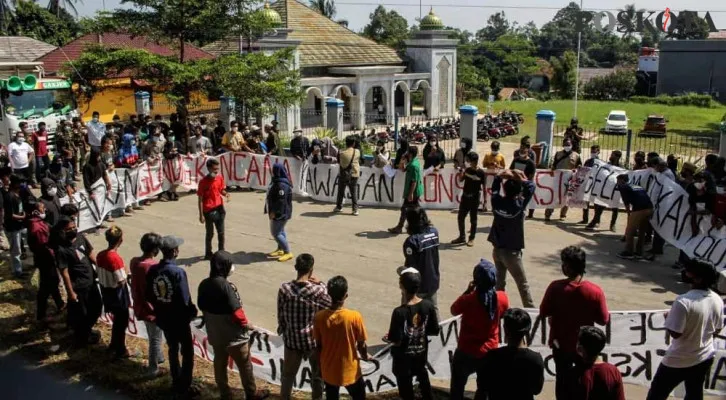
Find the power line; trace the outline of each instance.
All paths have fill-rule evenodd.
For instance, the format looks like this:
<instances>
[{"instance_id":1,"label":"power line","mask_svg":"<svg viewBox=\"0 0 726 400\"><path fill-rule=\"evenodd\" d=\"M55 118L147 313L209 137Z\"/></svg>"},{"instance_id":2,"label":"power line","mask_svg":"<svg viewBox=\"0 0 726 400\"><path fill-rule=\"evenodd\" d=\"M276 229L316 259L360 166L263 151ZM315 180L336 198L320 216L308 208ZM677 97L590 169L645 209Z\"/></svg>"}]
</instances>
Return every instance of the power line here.
<instances>
[{"instance_id":1,"label":"power line","mask_svg":"<svg viewBox=\"0 0 726 400\"><path fill-rule=\"evenodd\" d=\"M447 3L445 4L423 4L424 7L459 8L464 8L503 9L543 10L550 10L559 11L566 7L525 6L509 5L486 5L464 4L455 4ZM336 1L337 5L381 6L398 7L419 7L419 4L405 3L379 2L347 1ZM624 11L624 9L604 8L583 8L584 11ZM726 13L726 10L701 10L685 9L681 11L720 13ZM653 11L659 12L662 10L648 10L642 9L646 12ZM636 12L641 10L637 8Z\"/></svg>"}]
</instances>

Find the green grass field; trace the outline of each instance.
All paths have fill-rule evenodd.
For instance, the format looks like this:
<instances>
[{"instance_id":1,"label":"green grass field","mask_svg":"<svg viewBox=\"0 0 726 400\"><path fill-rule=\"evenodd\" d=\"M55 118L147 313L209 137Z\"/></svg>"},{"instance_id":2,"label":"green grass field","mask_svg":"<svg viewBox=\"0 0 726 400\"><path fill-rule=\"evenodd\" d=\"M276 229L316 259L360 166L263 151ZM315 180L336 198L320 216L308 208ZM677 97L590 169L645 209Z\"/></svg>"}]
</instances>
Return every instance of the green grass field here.
<instances>
[{"instance_id":1,"label":"green grass field","mask_svg":"<svg viewBox=\"0 0 726 400\"><path fill-rule=\"evenodd\" d=\"M691 106L668 106L653 104L643 104L624 102L580 101L578 103L578 117L580 126L587 131L597 131L603 127L606 118L610 110L625 110L630 120L629 127L635 134L643 128L644 119L651 114L657 114L664 115L668 121L667 127L669 134L699 135L714 134L718 132L720 122L726 111L726 107L721 105L710 108L702 108ZM556 112L556 119L555 123L557 127L568 125L574 111L574 102L570 100L555 100L546 102L538 101L525 101L497 102L493 103L494 113L503 110L511 110L523 113L526 120L521 131L529 133L534 132L535 124L535 114L541 110L550 110ZM466 102L477 106L481 113L485 113L488 105L485 101Z\"/></svg>"}]
</instances>

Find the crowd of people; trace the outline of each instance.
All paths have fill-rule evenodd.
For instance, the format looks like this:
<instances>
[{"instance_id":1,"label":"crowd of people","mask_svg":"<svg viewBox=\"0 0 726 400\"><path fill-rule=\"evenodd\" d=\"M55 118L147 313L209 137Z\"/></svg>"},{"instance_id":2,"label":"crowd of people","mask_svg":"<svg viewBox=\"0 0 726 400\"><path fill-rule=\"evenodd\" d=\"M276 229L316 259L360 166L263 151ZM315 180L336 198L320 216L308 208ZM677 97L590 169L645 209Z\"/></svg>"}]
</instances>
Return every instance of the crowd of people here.
<instances>
[{"instance_id":1,"label":"crowd of people","mask_svg":"<svg viewBox=\"0 0 726 400\"><path fill-rule=\"evenodd\" d=\"M205 225L205 259L209 261L209 277L201 282L194 302L185 270L176 264L183 239L149 232L139 239L140 255L126 263L118 252L125 240L123 230L114 224L104 231L107 247L98 253L76 225L79 210L72 202L61 206L60 197L72 195L78 170L87 190L113 168L189 153L280 150L275 127L269 126L268 141L236 121L226 133L221 125L210 131L203 119L189 129L195 137L177 136L175 117L168 126L159 119L139 116L124 126L116 119L110 128L99 121L97 112L85 128L76 121L57 138L56 156L50 161L42 132L19 132L9 149L9 166L1 167L3 226L10 243L11 268L22 279L25 241L38 271L37 318L41 327L48 328L48 299L52 297L57 313L66 315L75 348L98 344L101 335L94 328L103 310L114 315L108 351L112 360L129 358L125 336L131 310L144 324L149 338L148 376L158 378L163 363L162 338L166 339L172 387L177 396L188 397L198 393L192 384L194 359L192 323L205 328L214 353L215 380L223 398L231 397L227 370L229 358L236 364L247 399L265 399L270 391L256 388L250 352L252 325L245 313L237 288L229 279L234 270L233 256L225 250L225 200L231 199L217 159L206 159L207 174L197 188L199 221ZM513 277L524 308L536 308L522 260L528 204L534 193L535 156L526 137L508 167L496 141L481 162L470 141L464 140L454 159L463 190L458 216L459 235L452 244L474 246L479 207L490 207L494 218L487 238L493 247L491 260L482 259L474 268L465 291L449 306L452 315L461 317L457 347L451 359L450 398L462 400L468 377L477 374L476 399L532 399L542 390L545 372L542 356L528 348L532 322L526 310L510 307L506 287L507 273ZM282 262L294 259L295 278L279 287L277 306L278 330L285 344L281 397L288 400L302 361L309 360L312 369L312 398L337 399L342 386L354 400L367 397L360 363L369 360L365 322L361 313L345 307L349 285L344 276L336 276L323 283L314 274L314 257L308 253L293 256L284 227L292 217L292 179L281 164L275 162L264 208L277 249L268 255ZM393 370L401 399L414 400L414 377L424 400L433 398L427 367L429 337L439 334L440 311L437 296L440 285L439 233L420 204L423 193L423 169L439 170L445 162L435 142L423 149L424 167L420 165L418 147L402 141L393 161L383 145L377 148L373 162L405 171L403 201L398 224L388 230L394 234L408 234L403 243L403 266L398 269L401 304L393 310L385 341L392 344ZM539 314L548 320L558 399L625 399L622 378L617 368L600 358L608 339L599 327L610 319L604 290L585 278L586 254L580 247L568 246L560 254L564 279L551 282L539 304ZM715 354L713 339L723 327L723 301L713 289L719 276L715 266L704 260L687 258L682 252L679 262L691 290L677 298L664 321L671 343L652 382L648 400L665 400L677 384L685 381L688 398L699 398ZM358 215L357 186L362 159L360 141L351 135L342 151L311 142L297 131L290 146L292 155L308 163L339 163L340 167L336 212L341 212L346 191L350 191L353 215ZM647 222L653 207L644 190L618 175L618 187L629 215L622 258L643 256L643 243L652 235L650 258L662 253L663 241ZM720 219L715 200L715 184L725 177L718 157L708 156L705 171L696 173L695 167L685 162L679 175L689 195L693 214L707 210ZM573 169L583 164L570 135L554 158L553 169ZM636 154L636 168L652 168L675 180L675 174L657 154ZM596 230L605 207L596 207L592 222L586 209L582 221ZM489 178L493 179L489 201L479 204ZM599 157L599 147L593 145L587 165ZM613 151L609 163L619 165L621 154ZM507 345L499 348L500 324ZM74 137L76 128L83 133L80 142ZM40 181L41 197L32 194ZM465 233L467 215L470 220L469 236ZM554 210L546 210L544 219L549 220ZM217 251L211 246L216 231ZM32 147L23 141L28 133ZM118 125L124 134L115 134Z\"/></svg>"}]
</instances>

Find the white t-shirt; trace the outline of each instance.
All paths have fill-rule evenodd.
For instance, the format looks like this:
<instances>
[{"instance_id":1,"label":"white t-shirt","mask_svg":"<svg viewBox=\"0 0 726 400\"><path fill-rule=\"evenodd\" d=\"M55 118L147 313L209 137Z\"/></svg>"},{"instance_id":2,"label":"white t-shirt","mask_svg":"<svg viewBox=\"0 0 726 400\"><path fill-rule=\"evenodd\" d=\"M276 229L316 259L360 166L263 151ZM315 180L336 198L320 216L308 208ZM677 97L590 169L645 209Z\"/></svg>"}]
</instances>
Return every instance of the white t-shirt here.
<instances>
[{"instance_id":1,"label":"white t-shirt","mask_svg":"<svg viewBox=\"0 0 726 400\"><path fill-rule=\"evenodd\" d=\"M711 290L701 290L693 289L677 297L665 321L665 327L674 332L683 334L678 339L674 339L662 360L663 365L673 368L688 368L701 363L715 356L715 349L713 344L714 334L719 332L723 327L724 316L723 312L724 304L721 298Z\"/></svg>"},{"instance_id":2,"label":"white t-shirt","mask_svg":"<svg viewBox=\"0 0 726 400\"><path fill-rule=\"evenodd\" d=\"M97 122L91 121L86 124L88 140L89 145L97 147L100 147L102 140L106 133L106 126L101 121Z\"/></svg>"},{"instance_id":3,"label":"white t-shirt","mask_svg":"<svg viewBox=\"0 0 726 400\"><path fill-rule=\"evenodd\" d=\"M8 153L10 161L11 167L14 169L22 169L28 167L30 162L29 155L33 153L33 149L28 143L24 142L20 144L16 142L13 142L8 145Z\"/></svg>"}]
</instances>

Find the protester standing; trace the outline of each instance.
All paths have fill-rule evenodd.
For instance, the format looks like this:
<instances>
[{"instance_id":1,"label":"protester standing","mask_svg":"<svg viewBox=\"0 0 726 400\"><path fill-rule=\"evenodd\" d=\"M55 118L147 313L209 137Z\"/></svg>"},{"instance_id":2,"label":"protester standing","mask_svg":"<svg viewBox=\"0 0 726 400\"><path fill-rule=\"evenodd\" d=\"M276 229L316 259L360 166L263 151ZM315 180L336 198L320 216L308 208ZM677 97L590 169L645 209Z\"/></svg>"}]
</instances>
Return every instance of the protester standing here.
<instances>
[{"instance_id":1,"label":"protester standing","mask_svg":"<svg viewBox=\"0 0 726 400\"><path fill-rule=\"evenodd\" d=\"M540 354L528 348L527 338L531 328L531 318L525 310L515 308L505 311L502 316L506 346L489 350L483 360L482 375L486 377L483 381L483 387L478 388L490 400L531 400L542 391L544 380L544 361Z\"/></svg>"},{"instance_id":2,"label":"protester standing","mask_svg":"<svg viewBox=\"0 0 726 400\"><path fill-rule=\"evenodd\" d=\"M8 153L10 164L13 170L13 173L23 178L34 186L36 186L35 177L32 172L31 162L34 156L34 152L31 146L26 141L26 135L22 132L17 132L14 142L8 144Z\"/></svg>"},{"instance_id":3,"label":"protester standing","mask_svg":"<svg viewBox=\"0 0 726 400\"><path fill-rule=\"evenodd\" d=\"M373 166L376 168L383 168L390 164L390 152L385 148L386 142L382 140L378 140L376 149L374 153L374 157Z\"/></svg>"},{"instance_id":4,"label":"protester standing","mask_svg":"<svg viewBox=\"0 0 726 400\"><path fill-rule=\"evenodd\" d=\"M185 270L176 265L176 259L179 254L179 247L185 242L181 238L174 236L164 236L160 242L159 248L162 254L162 260L149 269L146 280L146 298L154 309L156 325L163 331L169 350L168 354L173 388L179 395L186 395L191 392L191 388L194 360L193 340L190 323L197 315L197 309L191 298L187 277ZM182 359L180 366L179 356L180 350Z\"/></svg>"},{"instance_id":5,"label":"protester standing","mask_svg":"<svg viewBox=\"0 0 726 400\"><path fill-rule=\"evenodd\" d=\"M596 204L594 206L595 210L593 220L586 226L585 230L594 230L600 225L602 213L607 207ZM620 160L622 157L622 152L619 150L613 150L610 155L608 165L616 167L620 167ZM611 211L610 231L615 232L616 228L616 224L619 212L618 207L614 207L610 209ZM582 220L587 220L587 213ZM599 145L598 147L598 155L599 153Z\"/></svg>"},{"instance_id":6,"label":"protester standing","mask_svg":"<svg viewBox=\"0 0 726 400\"><path fill-rule=\"evenodd\" d=\"M419 199L423 196L424 192L423 181L423 176L420 164L418 158L418 148L412 145L407 147L407 151L404 158L398 167L405 172L404 184L403 203L401 207L400 215L398 223L395 227L387 229L389 232L395 234L401 234L407 217L407 213L410 208L418 207L419 203Z\"/></svg>"},{"instance_id":7,"label":"protester standing","mask_svg":"<svg viewBox=\"0 0 726 400\"><path fill-rule=\"evenodd\" d=\"M123 232L118 226L112 226L104 233L109 247L97 254L98 268L98 274L105 311L112 314L113 319L111 340L109 346L109 351L113 353L115 360L128 358L129 354L125 344L126 332L129 322L129 309L131 303L128 285L128 274L123 260L117 252L123 242Z\"/></svg>"},{"instance_id":8,"label":"protester standing","mask_svg":"<svg viewBox=\"0 0 726 400\"><path fill-rule=\"evenodd\" d=\"M625 400L624 388L621 374L615 365L602 361L600 355L607 342L607 335L600 329L593 326L583 326L579 331L577 343L577 354L579 358L579 362L568 381L568 391L563 394L567 397L557 397L575 400L588 400L592 399L613 400ZM559 376L559 369L557 375Z\"/></svg>"},{"instance_id":9,"label":"protester standing","mask_svg":"<svg viewBox=\"0 0 726 400\"><path fill-rule=\"evenodd\" d=\"M201 126L196 126L194 129L194 136L189 140L187 148L187 154L204 155L208 156L212 155L212 151L213 147L210 139L203 135L203 130Z\"/></svg>"},{"instance_id":10,"label":"protester standing","mask_svg":"<svg viewBox=\"0 0 726 400\"><path fill-rule=\"evenodd\" d=\"M48 148L48 133L46 129L46 122L39 122L37 131L33 133L31 138L33 149L35 156L35 165L36 181L39 182L44 175L46 170L50 164L50 160Z\"/></svg>"},{"instance_id":11,"label":"protester standing","mask_svg":"<svg viewBox=\"0 0 726 400\"><path fill-rule=\"evenodd\" d=\"M455 400L460 400L464 398L464 388L469 377L472 373L477 373L477 399L481 398L488 378L484 373L484 357L489 350L497 349L499 342L499 331L500 321L504 313L509 307L509 301L505 292L496 290L496 280L497 272L495 266L489 261L483 259L474 267L473 278L466 290L451 306L451 315L456 316L461 316L461 325L457 346L451 365L450 399Z\"/></svg>"},{"instance_id":12,"label":"protester standing","mask_svg":"<svg viewBox=\"0 0 726 400\"><path fill-rule=\"evenodd\" d=\"M366 361L370 359L366 345L367 335L362 316L359 312L344 308L345 301L348 297L348 282L343 276L335 276L328 281L327 286L332 305L329 309L319 311L315 316L313 324L313 335L316 342L322 377L325 384L325 400L338 400L340 387L345 387L352 400L366 399L366 389L361 370L360 361Z\"/></svg>"},{"instance_id":13,"label":"protester standing","mask_svg":"<svg viewBox=\"0 0 726 400\"><path fill-rule=\"evenodd\" d=\"M494 218L488 238L494 247L493 257L497 272L496 286L498 290L505 291L507 271L511 274L517 286L524 308L531 308L535 307L530 291L524 267L522 261L522 251L525 247L524 234L524 212L535 191L535 185L525 177L523 172L516 170L506 170L499 173L494 179L492 186L492 194L491 201ZM508 180L502 186L502 179ZM504 194L500 193L503 186Z\"/></svg>"},{"instance_id":14,"label":"protester standing","mask_svg":"<svg viewBox=\"0 0 726 400\"><path fill-rule=\"evenodd\" d=\"M428 336L436 336L439 332L439 324L436 307L428 300L422 299L416 295L420 291L421 281L421 274L414 268L407 268L400 273L399 284L404 300L403 304L393 310L386 340L392 344L391 352L393 359L393 371L398 387L399 396L404 400L411 400L415 398L412 380L414 376L419 384L422 400L433 400L433 395L426 366L428 358Z\"/></svg>"},{"instance_id":15,"label":"protester standing","mask_svg":"<svg viewBox=\"0 0 726 400\"><path fill-rule=\"evenodd\" d=\"M573 149L573 145L571 139L563 139L563 149L556 153L552 165L552 171L561 170L574 170L582 165L581 159L579 153ZM560 208L560 220L566 219L568 208L567 204ZM545 210L545 221L549 221L554 211L551 207Z\"/></svg>"},{"instance_id":16,"label":"protester standing","mask_svg":"<svg viewBox=\"0 0 726 400\"><path fill-rule=\"evenodd\" d=\"M410 208L407 212L407 232L409 236L404 242L403 246L404 260L404 267L412 267L419 271L421 275L421 281L420 292L417 293L418 297L429 300L438 308L437 295L440 284L439 259L439 234L437 229L433 225L429 219L424 209L420 207Z\"/></svg>"},{"instance_id":17,"label":"protester standing","mask_svg":"<svg viewBox=\"0 0 726 400\"><path fill-rule=\"evenodd\" d=\"M464 244L470 247L473 247L477 228L478 209L482 191L485 191L486 177L486 172L482 169L478 167L478 154L472 151L465 156L468 163L468 168L464 169L459 169L457 176L457 180L464 183L458 213L458 220L459 236L451 242L453 245ZM465 221L468 213L470 220L470 230L468 241L465 238Z\"/></svg>"},{"instance_id":18,"label":"protester standing","mask_svg":"<svg viewBox=\"0 0 726 400\"><path fill-rule=\"evenodd\" d=\"M152 377L158 376L159 372L158 365L164 362L164 357L162 349L162 332L155 322L156 318L154 312L153 306L148 301L146 294L147 275L150 268L159 262L154 258L158 255L161 240L161 236L155 233L145 233L140 240L140 247L142 252L141 256L132 258L130 262L131 284L133 303L133 309L135 317L144 323L149 341L148 353L149 355L147 376Z\"/></svg>"},{"instance_id":19,"label":"protester standing","mask_svg":"<svg viewBox=\"0 0 726 400\"><path fill-rule=\"evenodd\" d=\"M232 121L230 125L230 131L223 134L221 141L221 146L225 151L232 152L237 152L245 150L245 151L249 150L246 145L243 135L239 131L239 125L237 121Z\"/></svg>"},{"instance_id":20,"label":"protester standing","mask_svg":"<svg viewBox=\"0 0 726 400\"><path fill-rule=\"evenodd\" d=\"M551 348L556 370L556 393L558 399L566 399L568 383L570 379L574 365L578 363L577 346L578 334L582 326L605 325L609 320L609 313L604 293L600 287L593 283L583 280L586 268L586 253L579 246L568 246L560 252L562 271L566 279L553 281L547 289L540 306L540 316L549 319L550 327L549 344Z\"/></svg>"},{"instance_id":21,"label":"protester standing","mask_svg":"<svg viewBox=\"0 0 726 400\"><path fill-rule=\"evenodd\" d=\"M300 177L301 187L301 193L304 197L309 195L306 191L306 185L308 166L308 158L311 154L312 151L309 139L302 135L303 131L296 127L293 131L293 138L290 143L290 154L301 163Z\"/></svg>"},{"instance_id":22,"label":"protester standing","mask_svg":"<svg viewBox=\"0 0 726 400\"><path fill-rule=\"evenodd\" d=\"M218 241L218 250L225 250L225 228L224 223L226 215L223 198L230 202L230 196L226 189L225 179L219 173L220 167L220 163L217 159L209 158L206 162L208 173L199 183L197 187L199 219L200 223L205 224L205 259L210 260L213 253L212 250L212 240L214 236L214 232L216 229Z\"/></svg>"},{"instance_id":23,"label":"protester standing","mask_svg":"<svg viewBox=\"0 0 726 400\"><path fill-rule=\"evenodd\" d=\"M494 170L495 173L502 169L506 169L506 163L504 155L500 153L500 142L496 140L491 143L491 151L485 155L482 164L483 170ZM487 174L485 174L484 184L485 194L483 197L483 205L482 209L485 213L487 210L487 196L486 190L487 182L489 178Z\"/></svg>"},{"instance_id":24,"label":"protester standing","mask_svg":"<svg viewBox=\"0 0 726 400\"><path fill-rule=\"evenodd\" d=\"M263 399L269 396L269 390L258 390L254 378L249 345L250 339L249 332L252 328L245 314L236 286L227 280L230 274L234 271L234 267L231 254L223 250L215 253L210 262L210 275L200 283L198 290L198 302L199 308L203 313L203 323L206 327L209 341L214 351L214 365L215 379L222 399L230 399L231 395L227 371L229 359L233 360L239 371L240 376L246 399L254 400Z\"/></svg>"},{"instance_id":25,"label":"protester standing","mask_svg":"<svg viewBox=\"0 0 726 400\"><path fill-rule=\"evenodd\" d=\"M434 172L437 172L444 167L445 163L445 154L439 145L438 140L435 135L429 134L428 138L428 142L423 151L424 164L423 168L426 170L432 168Z\"/></svg>"},{"instance_id":26,"label":"protester standing","mask_svg":"<svg viewBox=\"0 0 726 400\"><path fill-rule=\"evenodd\" d=\"M622 252L618 254L618 257L626 259L642 258L645 239L645 232L649 231L650 223L650 217L653 212L653 205L647 191L643 188L637 185L629 183L629 178L627 174L620 174L617 178L617 184L616 188L619 192L628 214L628 219L625 233L626 241L626 249ZM638 236L637 247L635 244L635 235L638 231Z\"/></svg>"},{"instance_id":27,"label":"protester standing","mask_svg":"<svg viewBox=\"0 0 726 400\"><path fill-rule=\"evenodd\" d=\"M37 298L37 320L43 327L47 327L48 322L46 317L48 297L52 297L55 303L57 312L62 312L66 306L61 296L59 288L60 283L53 253L50 247L50 226L45 220L45 207L43 202L31 203L29 207L30 216L28 220L28 245L33 254L34 264L39 273L39 280Z\"/></svg>"},{"instance_id":28,"label":"protester standing","mask_svg":"<svg viewBox=\"0 0 726 400\"><path fill-rule=\"evenodd\" d=\"M290 261L293 257L285 230L285 226L292 216L293 205L292 202L292 184L283 165L279 163L274 163L272 169L272 180L267 192L264 212L269 216L271 234L277 243L277 250L267 255L276 259L280 262Z\"/></svg>"},{"instance_id":29,"label":"protester standing","mask_svg":"<svg viewBox=\"0 0 726 400\"><path fill-rule=\"evenodd\" d=\"M99 120L100 116L99 111L94 111L92 114L92 119L85 126L87 134L87 143L91 146L91 150L95 150L99 151L101 150L102 142L101 142L103 138L106 134L106 125Z\"/></svg>"},{"instance_id":30,"label":"protester standing","mask_svg":"<svg viewBox=\"0 0 726 400\"><path fill-rule=\"evenodd\" d=\"M466 160L466 156L472 151L473 144L471 139L465 137L460 139L460 147L455 153L453 158L454 168L459 169L465 169L469 166Z\"/></svg>"},{"instance_id":31,"label":"protester standing","mask_svg":"<svg viewBox=\"0 0 726 400\"><path fill-rule=\"evenodd\" d=\"M11 175L9 181L8 193L4 200L4 228L7 235L10 246L10 258L13 275L17 278L22 278L28 276L23 271L23 237L26 233L25 223L27 215L24 208L24 203L21 196L21 184L23 183L20 177L16 175Z\"/></svg>"},{"instance_id":32,"label":"protester standing","mask_svg":"<svg viewBox=\"0 0 726 400\"><path fill-rule=\"evenodd\" d=\"M297 274L297 279L282 284L278 291L277 304L278 334L282 336L285 345L284 356L285 361L281 377L280 397L285 400L290 398L297 373L303 360L307 359L310 363L312 375L311 383L313 400L321 400L323 392L323 382L320 372L319 354L315 351L316 343L313 334L313 320L317 312L331 307L332 303L325 284L313 276L314 260L313 256L309 254L301 254L296 258L295 267Z\"/></svg>"},{"instance_id":33,"label":"protester standing","mask_svg":"<svg viewBox=\"0 0 726 400\"><path fill-rule=\"evenodd\" d=\"M98 285L96 281L97 276L93 265L97 263L93 248L84 235L78 233L75 221L67 217L62 217L54 227L53 237L58 239L54 249L57 266L61 273L64 285L67 291L68 306L68 324L73 331L76 346L84 347L88 344L97 344L100 338L100 333L92 329L102 312L102 299Z\"/></svg>"},{"instance_id":34,"label":"protester standing","mask_svg":"<svg viewBox=\"0 0 726 400\"><path fill-rule=\"evenodd\" d=\"M349 190L352 204L352 212L355 216L359 215L358 210L358 179L360 176L360 161L361 155L360 150L355 148L355 139L351 134L345 138L346 144L346 149L338 153L338 159L339 169L338 182L337 203L334 212L341 212L346 188Z\"/></svg>"},{"instance_id":35,"label":"protester standing","mask_svg":"<svg viewBox=\"0 0 726 400\"><path fill-rule=\"evenodd\" d=\"M677 297L666 316L664 325L671 340L670 344L652 381L647 400L666 400L673 389L681 383L685 382L685 399L703 399L704 383L714 361L716 350L714 346L714 338L724 328L724 302L711 288L716 284L719 275L714 265L705 260L694 259L688 261L685 266L685 275L691 282L691 290Z\"/></svg>"}]
</instances>

